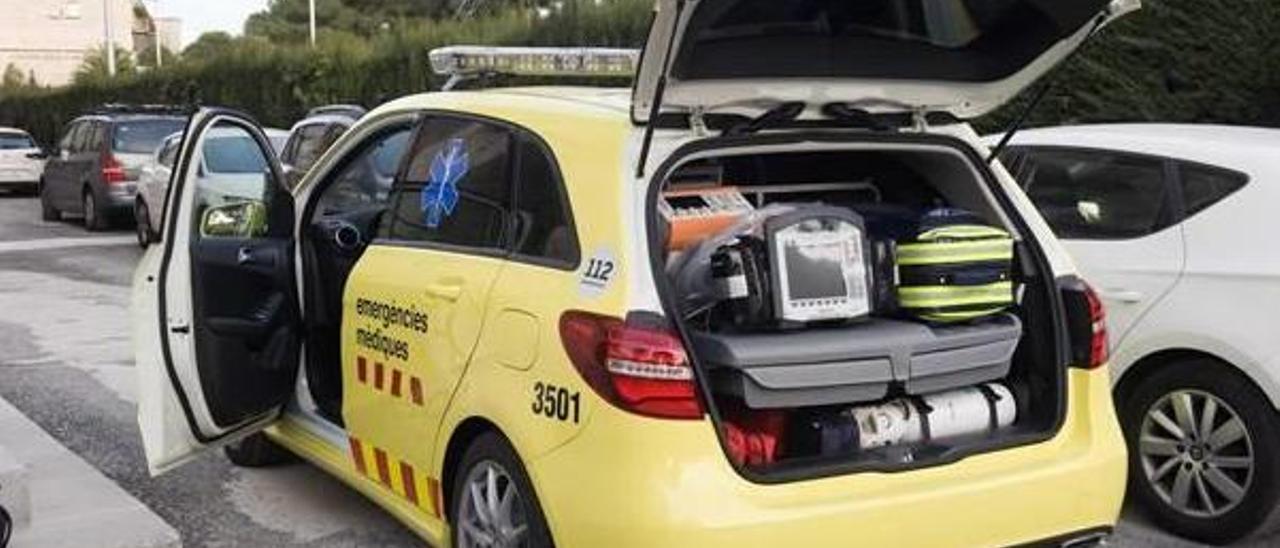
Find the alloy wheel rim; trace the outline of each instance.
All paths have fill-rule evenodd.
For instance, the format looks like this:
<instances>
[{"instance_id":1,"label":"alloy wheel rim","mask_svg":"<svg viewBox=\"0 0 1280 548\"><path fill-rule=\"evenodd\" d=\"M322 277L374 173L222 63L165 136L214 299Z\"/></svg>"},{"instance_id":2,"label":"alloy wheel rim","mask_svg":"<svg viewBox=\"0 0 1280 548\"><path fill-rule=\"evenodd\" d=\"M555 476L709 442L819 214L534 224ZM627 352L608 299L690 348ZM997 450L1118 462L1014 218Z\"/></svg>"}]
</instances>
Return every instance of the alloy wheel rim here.
<instances>
[{"instance_id":1,"label":"alloy wheel rim","mask_svg":"<svg viewBox=\"0 0 1280 548\"><path fill-rule=\"evenodd\" d=\"M84 196L84 214L86 222L90 226L94 225L96 220L95 215L95 206L94 199L91 193L86 193Z\"/></svg>"},{"instance_id":2,"label":"alloy wheel rim","mask_svg":"<svg viewBox=\"0 0 1280 548\"><path fill-rule=\"evenodd\" d=\"M1140 432L1138 452L1148 484L1166 504L1183 514L1200 518L1214 518L1230 512L1242 503L1253 482L1255 467L1255 454L1251 436L1242 418L1229 404L1212 394L1198 390L1177 390L1166 395L1147 409Z\"/></svg>"},{"instance_id":3,"label":"alloy wheel rim","mask_svg":"<svg viewBox=\"0 0 1280 548\"><path fill-rule=\"evenodd\" d=\"M512 548L524 546L528 531L528 523L524 511L522 496L516 484L501 465L492 461L483 461L475 466L468 475L464 484L458 515L458 546L466 548Z\"/></svg>"}]
</instances>

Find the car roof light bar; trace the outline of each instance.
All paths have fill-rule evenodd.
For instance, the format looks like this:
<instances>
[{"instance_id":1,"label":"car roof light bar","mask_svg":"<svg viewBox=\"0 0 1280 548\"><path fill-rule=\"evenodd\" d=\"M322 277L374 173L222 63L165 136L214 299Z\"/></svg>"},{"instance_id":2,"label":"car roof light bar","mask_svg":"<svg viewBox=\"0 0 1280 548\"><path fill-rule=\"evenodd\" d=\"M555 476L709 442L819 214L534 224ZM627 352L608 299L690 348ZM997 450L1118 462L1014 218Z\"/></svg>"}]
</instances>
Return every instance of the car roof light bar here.
<instances>
[{"instance_id":1,"label":"car roof light bar","mask_svg":"<svg viewBox=\"0 0 1280 548\"><path fill-rule=\"evenodd\" d=\"M436 74L450 77L443 89L448 91L464 80L494 75L557 77L614 77L629 78L635 75L639 62L640 50L611 48L502 47L475 46L451 46L432 50L429 54L432 69Z\"/></svg>"}]
</instances>

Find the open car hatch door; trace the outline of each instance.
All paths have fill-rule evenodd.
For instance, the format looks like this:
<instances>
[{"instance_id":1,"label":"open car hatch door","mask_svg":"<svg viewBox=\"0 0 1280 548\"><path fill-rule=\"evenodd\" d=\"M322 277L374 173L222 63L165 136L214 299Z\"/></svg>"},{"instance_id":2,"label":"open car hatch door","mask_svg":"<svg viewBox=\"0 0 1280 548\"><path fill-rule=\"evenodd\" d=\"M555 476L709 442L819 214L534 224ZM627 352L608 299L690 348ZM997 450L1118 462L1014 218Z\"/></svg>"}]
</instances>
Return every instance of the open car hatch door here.
<instances>
[{"instance_id":1,"label":"open car hatch door","mask_svg":"<svg viewBox=\"0 0 1280 548\"><path fill-rule=\"evenodd\" d=\"M749 115L781 103L798 102L809 105L848 104L872 112L947 112L960 119L973 119L1000 107L1075 51L1095 30L1140 7L1140 0L727 0L660 0L638 73L632 105L633 122L647 124L656 98L661 98L661 112L681 113L740 110Z\"/></svg>"}]
</instances>

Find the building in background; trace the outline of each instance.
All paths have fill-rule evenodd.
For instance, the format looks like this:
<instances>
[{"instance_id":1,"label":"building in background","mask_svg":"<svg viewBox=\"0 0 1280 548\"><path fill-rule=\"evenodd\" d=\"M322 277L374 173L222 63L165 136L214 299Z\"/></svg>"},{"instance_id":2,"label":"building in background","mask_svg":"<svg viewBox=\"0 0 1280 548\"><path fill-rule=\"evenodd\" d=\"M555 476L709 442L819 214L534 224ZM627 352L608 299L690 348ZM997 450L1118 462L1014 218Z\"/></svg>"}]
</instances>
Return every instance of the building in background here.
<instances>
[{"instance_id":1,"label":"building in background","mask_svg":"<svg viewBox=\"0 0 1280 548\"><path fill-rule=\"evenodd\" d=\"M133 40L132 45L132 50L135 60L142 59L150 60L155 59L158 39L159 46L173 53L180 51L181 47L181 34L182 22L181 18L165 17L154 17L142 2L137 2L134 6L132 25ZM149 61L146 65L151 66Z\"/></svg>"},{"instance_id":2,"label":"building in background","mask_svg":"<svg viewBox=\"0 0 1280 548\"><path fill-rule=\"evenodd\" d=\"M69 82L88 54L100 48L104 44L107 12L111 14L111 41L119 48L133 52L134 0L0 0L0 72L11 64L26 74L33 74L40 85L63 85Z\"/></svg>"}]
</instances>

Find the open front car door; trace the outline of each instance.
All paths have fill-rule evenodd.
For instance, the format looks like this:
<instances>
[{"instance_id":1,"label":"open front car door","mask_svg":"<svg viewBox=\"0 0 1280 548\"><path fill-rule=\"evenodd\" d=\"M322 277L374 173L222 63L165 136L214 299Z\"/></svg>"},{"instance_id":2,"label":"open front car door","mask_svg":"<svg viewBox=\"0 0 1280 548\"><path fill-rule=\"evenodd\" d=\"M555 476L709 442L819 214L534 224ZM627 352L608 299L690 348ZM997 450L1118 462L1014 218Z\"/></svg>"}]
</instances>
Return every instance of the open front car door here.
<instances>
[{"instance_id":1,"label":"open front car door","mask_svg":"<svg viewBox=\"0 0 1280 548\"><path fill-rule=\"evenodd\" d=\"M294 205L269 142L258 125L245 115L222 109L203 109L192 115L174 167L161 232L161 245L150 247L135 276L133 312L134 343L139 377L139 424L150 469L157 474L177 466L205 450L218 447L260 430L276 419L292 392L299 365L300 331L294 260Z\"/></svg>"}]
</instances>

